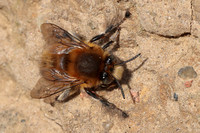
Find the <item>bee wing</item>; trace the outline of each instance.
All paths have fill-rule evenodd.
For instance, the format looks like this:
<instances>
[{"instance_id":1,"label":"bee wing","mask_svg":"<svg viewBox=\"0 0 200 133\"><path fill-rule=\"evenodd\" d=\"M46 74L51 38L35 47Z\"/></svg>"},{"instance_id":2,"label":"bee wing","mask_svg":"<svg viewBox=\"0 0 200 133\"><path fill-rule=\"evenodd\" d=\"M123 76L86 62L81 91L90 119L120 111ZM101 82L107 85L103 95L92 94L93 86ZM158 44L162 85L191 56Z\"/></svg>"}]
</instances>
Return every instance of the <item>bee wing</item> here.
<instances>
[{"instance_id":1,"label":"bee wing","mask_svg":"<svg viewBox=\"0 0 200 133\"><path fill-rule=\"evenodd\" d=\"M71 94L70 91L71 93L70 89L67 89L62 92L60 92L56 94L52 95L48 97L44 98L44 102L51 104L52 104L56 101L62 102L67 99L70 95Z\"/></svg>"},{"instance_id":2,"label":"bee wing","mask_svg":"<svg viewBox=\"0 0 200 133\"><path fill-rule=\"evenodd\" d=\"M83 47L87 45L79 39L79 38L72 35L67 31L54 24L48 23L43 23L41 26L41 31L44 37L44 38L48 45L54 44L56 43L60 43L66 45L78 46Z\"/></svg>"},{"instance_id":3,"label":"bee wing","mask_svg":"<svg viewBox=\"0 0 200 133\"><path fill-rule=\"evenodd\" d=\"M64 101L69 95L70 91L71 90L67 89L65 91L61 93L57 99L59 101Z\"/></svg>"},{"instance_id":4,"label":"bee wing","mask_svg":"<svg viewBox=\"0 0 200 133\"><path fill-rule=\"evenodd\" d=\"M71 84L70 82L66 83L68 82L58 82L46 80L45 78L40 78L37 83L35 87L32 89L30 94L32 98L36 98L38 99L45 98L58 93L65 91L69 93L71 88ZM66 91L67 90L69 91Z\"/></svg>"},{"instance_id":5,"label":"bee wing","mask_svg":"<svg viewBox=\"0 0 200 133\"><path fill-rule=\"evenodd\" d=\"M71 82L71 83L79 81L77 79L71 76L70 76L66 73L62 71L55 69L51 68L53 69L47 69L43 67L39 68L41 69L40 72L45 79L52 81L60 82L64 83L62 82Z\"/></svg>"}]
</instances>

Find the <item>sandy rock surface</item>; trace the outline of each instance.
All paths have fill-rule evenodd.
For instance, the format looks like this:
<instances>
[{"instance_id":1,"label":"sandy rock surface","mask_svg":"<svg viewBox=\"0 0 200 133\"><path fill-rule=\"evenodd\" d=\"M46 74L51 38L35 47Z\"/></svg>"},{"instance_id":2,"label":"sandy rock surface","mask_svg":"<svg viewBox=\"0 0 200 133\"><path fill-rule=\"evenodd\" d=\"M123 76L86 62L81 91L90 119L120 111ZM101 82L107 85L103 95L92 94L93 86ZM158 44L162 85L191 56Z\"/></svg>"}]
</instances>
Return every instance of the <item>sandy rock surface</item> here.
<instances>
[{"instance_id":1,"label":"sandy rock surface","mask_svg":"<svg viewBox=\"0 0 200 133\"><path fill-rule=\"evenodd\" d=\"M137 3L137 10L139 13L139 19L144 29L148 32L150 32L158 35L175 37L178 36L190 33L192 12L191 4L191 0L179 1L168 1L170 0L165 1L143 0L145 1L138 0Z\"/></svg>"},{"instance_id":2,"label":"sandy rock surface","mask_svg":"<svg viewBox=\"0 0 200 133\"><path fill-rule=\"evenodd\" d=\"M90 132L97 133L103 132L108 133L132 133L137 132L141 133L150 132L178 132L182 133L191 132L196 133L200 132L200 80L199 76L200 70L200 12L200 4L198 0L187 0L175 2L168 0L160 0L158 3L153 0L83 0L30 0L26 1L12 0L1 0L0 3L0 107L0 133L21 133L25 132L30 133L60 133L67 132L80 133L78 132L86 133ZM122 81L126 99L122 98L119 88L111 91L99 91L98 94L103 96L118 107L126 111L130 116L125 119L109 111L100 103L87 95L83 96L78 96L65 103L58 103L53 107L42 100L34 99L30 98L30 92L37 82L40 77L38 63L41 54L45 44L40 29L41 24L47 22L53 23L73 33L78 33L83 36L88 40L94 36L104 32L110 23L119 21L127 9L131 12L132 16L121 25L120 42L120 48L114 54L122 60L129 59L140 52L142 56L127 64L127 70ZM178 74L179 70L187 66L193 67L197 76L189 76L195 78L180 78L185 76ZM134 104L129 88L134 96L138 96Z\"/></svg>"}]
</instances>

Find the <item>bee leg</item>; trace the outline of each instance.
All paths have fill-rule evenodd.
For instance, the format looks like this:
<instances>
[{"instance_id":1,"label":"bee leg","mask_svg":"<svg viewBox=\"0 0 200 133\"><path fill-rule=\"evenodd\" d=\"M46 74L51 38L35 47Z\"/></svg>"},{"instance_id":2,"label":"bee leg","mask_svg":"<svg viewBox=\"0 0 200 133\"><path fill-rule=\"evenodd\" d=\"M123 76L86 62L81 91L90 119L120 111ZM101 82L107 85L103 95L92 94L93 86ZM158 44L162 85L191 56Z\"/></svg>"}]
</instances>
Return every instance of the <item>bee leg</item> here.
<instances>
[{"instance_id":1,"label":"bee leg","mask_svg":"<svg viewBox=\"0 0 200 133\"><path fill-rule=\"evenodd\" d=\"M118 108L112 103L111 103L104 98L100 96L94 92L90 90L86 89L85 88L86 93L96 99L99 100L102 104L110 109L114 110L119 113L125 118L129 117L128 116L128 114L122 110Z\"/></svg>"},{"instance_id":2,"label":"bee leg","mask_svg":"<svg viewBox=\"0 0 200 133\"><path fill-rule=\"evenodd\" d=\"M121 20L118 24L114 25L110 25L106 30L105 33L98 35L94 36L90 41L90 42L94 42L101 39L105 39L106 38L107 39L111 36L118 30L120 26L125 20L131 16L131 13L127 10L123 19L122 18L122 22Z\"/></svg>"},{"instance_id":3,"label":"bee leg","mask_svg":"<svg viewBox=\"0 0 200 133\"><path fill-rule=\"evenodd\" d=\"M90 41L91 43L96 41L99 40L103 40L101 41L106 42L107 39L108 41L110 37L118 30L120 25L119 24L115 26L112 25L107 28L105 32L106 33L103 33L99 35L94 36Z\"/></svg>"},{"instance_id":4,"label":"bee leg","mask_svg":"<svg viewBox=\"0 0 200 133\"><path fill-rule=\"evenodd\" d=\"M103 38L104 38L105 34L103 33L104 34L97 35L93 37L90 41L90 42L94 42Z\"/></svg>"},{"instance_id":5,"label":"bee leg","mask_svg":"<svg viewBox=\"0 0 200 133\"><path fill-rule=\"evenodd\" d=\"M114 49L118 48L119 44L120 31L121 29L122 28L118 27L117 32L114 37L111 38L109 42L101 46L103 50L104 49L105 50L107 48L112 44L115 42L116 42L116 44L114 48ZM115 30L115 32L116 32L116 31Z\"/></svg>"},{"instance_id":6,"label":"bee leg","mask_svg":"<svg viewBox=\"0 0 200 133\"><path fill-rule=\"evenodd\" d=\"M114 41L110 40L112 41L110 41L104 45L103 44L102 49L105 49L109 47Z\"/></svg>"}]
</instances>

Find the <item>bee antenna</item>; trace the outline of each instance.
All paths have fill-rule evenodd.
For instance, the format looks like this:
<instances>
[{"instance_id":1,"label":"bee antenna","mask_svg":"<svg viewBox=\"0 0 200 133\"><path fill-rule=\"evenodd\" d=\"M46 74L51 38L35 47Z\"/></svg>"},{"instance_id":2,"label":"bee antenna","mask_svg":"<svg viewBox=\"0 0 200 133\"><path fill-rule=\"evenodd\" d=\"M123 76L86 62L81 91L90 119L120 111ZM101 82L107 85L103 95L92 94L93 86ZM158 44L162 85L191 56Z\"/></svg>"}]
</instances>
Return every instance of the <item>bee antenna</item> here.
<instances>
[{"instance_id":1,"label":"bee antenna","mask_svg":"<svg viewBox=\"0 0 200 133\"><path fill-rule=\"evenodd\" d=\"M121 92L122 95L125 100L125 95L123 89L121 85L117 79L115 79L116 83L117 83L119 88L120 88Z\"/></svg>"},{"instance_id":2,"label":"bee antenna","mask_svg":"<svg viewBox=\"0 0 200 133\"><path fill-rule=\"evenodd\" d=\"M125 100L125 95L122 87L118 80L112 75L111 76L113 77L121 91L123 97Z\"/></svg>"},{"instance_id":3,"label":"bee antenna","mask_svg":"<svg viewBox=\"0 0 200 133\"><path fill-rule=\"evenodd\" d=\"M140 53L135 56L127 60L120 63L114 65L122 65L127 63L135 59L141 55L141 53Z\"/></svg>"}]
</instances>

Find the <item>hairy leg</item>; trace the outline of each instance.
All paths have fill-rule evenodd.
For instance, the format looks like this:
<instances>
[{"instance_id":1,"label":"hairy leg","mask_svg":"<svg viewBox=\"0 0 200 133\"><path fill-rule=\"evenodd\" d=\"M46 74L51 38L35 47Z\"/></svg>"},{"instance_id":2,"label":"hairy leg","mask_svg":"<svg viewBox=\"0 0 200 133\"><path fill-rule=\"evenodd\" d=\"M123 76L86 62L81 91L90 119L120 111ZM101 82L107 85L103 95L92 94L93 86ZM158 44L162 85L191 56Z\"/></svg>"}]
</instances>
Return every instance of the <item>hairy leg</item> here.
<instances>
[{"instance_id":1,"label":"hairy leg","mask_svg":"<svg viewBox=\"0 0 200 133\"><path fill-rule=\"evenodd\" d=\"M86 93L96 99L100 101L105 107L109 108L109 109L121 114L124 118L127 118L128 116L128 114L114 105L115 104L111 103L104 98L100 96L94 92L88 89L85 89Z\"/></svg>"}]
</instances>

